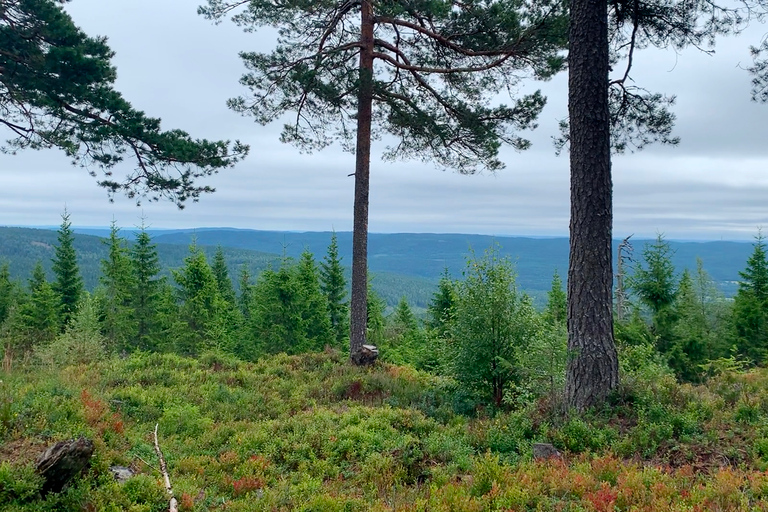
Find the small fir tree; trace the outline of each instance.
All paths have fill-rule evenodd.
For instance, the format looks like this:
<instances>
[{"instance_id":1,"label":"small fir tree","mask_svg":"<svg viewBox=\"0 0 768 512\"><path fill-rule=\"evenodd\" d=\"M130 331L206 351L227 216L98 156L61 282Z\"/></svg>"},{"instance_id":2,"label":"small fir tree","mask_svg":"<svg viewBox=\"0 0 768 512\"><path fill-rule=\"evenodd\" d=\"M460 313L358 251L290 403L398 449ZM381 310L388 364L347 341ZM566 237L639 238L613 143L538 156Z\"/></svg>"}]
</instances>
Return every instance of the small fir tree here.
<instances>
[{"instance_id":1,"label":"small fir tree","mask_svg":"<svg viewBox=\"0 0 768 512\"><path fill-rule=\"evenodd\" d=\"M246 265L243 265L240 270L239 279L239 293L237 299L237 303L240 310L241 314L246 321L250 320L251 314L250 310L253 294L253 285L251 282L251 275Z\"/></svg>"},{"instance_id":2,"label":"small fir tree","mask_svg":"<svg viewBox=\"0 0 768 512\"><path fill-rule=\"evenodd\" d=\"M762 363L765 359L768 352L768 260L766 256L766 247L763 235L759 232L756 238L752 255L748 259L746 269L740 273L741 278L738 291L734 299L733 312L733 322L738 342L738 348L740 353L756 363Z\"/></svg>"},{"instance_id":3,"label":"small fir tree","mask_svg":"<svg viewBox=\"0 0 768 512\"><path fill-rule=\"evenodd\" d=\"M487 251L482 259L474 258L468 261L464 282L459 283L454 318L451 324L451 336L456 345L454 364L454 373L457 379L484 400L490 400L498 407L502 405L505 392L510 384L520 378L519 351L530 344L536 332L536 314L529 301L519 298L515 286L515 275L510 261L499 257L497 248L492 248Z\"/></svg>"},{"instance_id":4,"label":"small fir tree","mask_svg":"<svg viewBox=\"0 0 768 512\"><path fill-rule=\"evenodd\" d=\"M410 331L418 329L418 321L411 309L405 296L402 296L393 314L393 321L399 326L401 326L404 331Z\"/></svg>"},{"instance_id":5,"label":"small fir tree","mask_svg":"<svg viewBox=\"0 0 768 512\"><path fill-rule=\"evenodd\" d=\"M143 220L130 253L130 258L132 269L134 287L132 291L130 305L136 327L135 347L144 350L152 350L158 348L159 324L158 315L161 292L163 281L159 276L160 266L156 247L153 243Z\"/></svg>"},{"instance_id":6,"label":"small fir tree","mask_svg":"<svg viewBox=\"0 0 768 512\"><path fill-rule=\"evenodd\" d=\"M290 354L295 354L300 352L306 344L306 334L304 328L302 315L298 305L299 288L292 267L288 261L284 260L279 270L266 269L259 277L253 291L251 335L254 345L249 348L249 353L257 357L263 354L273 354L283 352Z\"/></svg>"},{"instance_id":7,"label":"small fir tree","mask_svg":"<svg viewBox=\"0 0 768 512\"><path fill-rule=\"evenodd\" d=\"M369 343L377 346L382 344L386 322L385 317L386 303L372 287L369 281L367 293L367 309L366 326L367 331L366 335Z\"/></svg>"},{"instance_id":8,"label":"small fir tree","mask_svg":"<svg viewBox=\"0 0 768 512\"><path fill-rule=\"evenodd\" d=\"M328 312L328 301L321 289L319 270L311 252L304 250L301 256L296 269L296 275L299 291L300 308L306 330L307 344L304 350L315 351L323 350L326 345L333 345L336 338Z\"/></svg>"},{"instance_id":9,"label":"small fir tree","mask_svg":"<svg viewBox=\"0 0 768 512\"><path fill-rule=\"evenodd\" d=\"M28 284L30 293L29 300L21 305L18 318L18 325L13 328L19 335L18 352L26 353L36 345L50 341L59 333L59 300L52 287L48 282L41 262L37 261Z\"/></svg>"},{"instance_id":10,"label":"small fir tree","mask_svg":"<svg viewBox=\"0 0 768 512\"><path fill-rule=\"evenodd\" d=\"M18 299L19 290L17 284L11 280L9 266L10 265L6 262L0 266L0 324L2 324L8 317L12 308L13 308Z\"/></svg>"},{"instance_id":11,"label":"small fir tree","mask_svg":"<svg viewBox=\"0 0 768 512\"><path fill-rule=\"evenodd\" d=\"M236 299L234 289L230 277L223 250L221 246L218 246L213 259L211 266L212 271L215 278L219 294L223 300L227 301L230 305L235 305Z\"/></svg>"},{"instance_id":12,"label":"small fir tree","mask_svg":"<svg viewBox=\"0 0 768 512\"><path fill-rule=\"evenodd\" d=\"M547 295L548 299L547 305L545 311L545 319L552 325L565 325L567 318L567 295L563 288L563 284L558 272L555 270L552 280L551 288Z\"/></svg>"},{"instance_id":13,"label":"small fir tree","mask_svg":"<svg viewBox=\"0 0 768 512\"><path fill-rule=\"evenodd\" d=\"M321 289L326 298L328 306L328 313L337 346L344 346L349 336L349 307L346 298L347 294L346 281L338 252L337 236L334 230L325 256L320 265L320 277Z\"/></svg>"},{"instance_id":14,"label":"small fir tree","mask_svg":"<svg viewBox=\"0 0 768 512\"><path fill-rule=\"evenodd\" d=\"M438 285L438 289L433 296L427 310L427 319L426 326L433 330L441 337L446 337L448 334L450 321L453 315L456 299L456 283L451 279L447 268L445 268Z\"/></svg>"},{"instance_id":15,"label":"small fir tree","mask_svg":"<svg viewBox=\"0 0 768 512\"><path fill-rule=\"evenodd\" d=\"M643 250L643 259L644 265L637 265L629 281L630 288L635 292L641 303L650 310L653 324L653 331L657 338L657 349L663 354L667 354L671 348L672 338L672 327L675 322L674 302L676 295L676 283L675 269L671 259L672 251L669 244L664 238L662 234L658 234L654 242L646 243Z\"/></svg>"},{"instance_id":16,"label":"small fir tree","mask_svg":"<svg viewBox=\"0 0 768 512\"><path fill-rule=\"evenodd\" d=\"M35 354L36 358L44 365L55 368L62 368L68 366L95 362L104 356L106 339L101 333L97 308L90 294L85 292L73 316L64 333L59 334L52 342L36 347Z\"/></svg>"},{"instance_id":17,"label":"small fir tree","mask_svg":"<svg viewBox=\"0 0 768 512\"><path fill-rule=\"evenodd\" d=\"M178 353L194 355L199 354L204 349L216 347L222 348L229 345L224 317L227 307L219 292L218 284L204 253L193 243L190 247L190 253L185 259L185 265L179 270L173 272L174 279L178 285L178 295L181 305L180 310L182 319L186 322L187 330L178 342L177 349Z\"/></svg>"},{"instance_id":18,"label":"small fir tree","mask_svg":"<svg viewBox=\"0 0 768 512\"><path fill-rule=\"evenodd\" d=\"M60 322L60 330L64 330L77 308L84 289L74 245L74 232L72 231L69 213L65 210L62 216L62 223L58 232L58 243L55 249L55 255L53 259L53 270L55 277L52 288L59 298Z\"/></svg>"},{"instance_id":19,"label":"small fir tree","mask_svg":"<svg viewBox=\"0 0 768 512\"><path fill-rule=\"evenodd\" d=\"M132 309L133 293L136 288L130 256L126 240L120 236L119 229L114 221L111 225L110 236L105 242L108 246L107 258L101 261L101 274L100 278L101 288L99 295L99 307L103 332L112 347L118 351L129 350L137 336L134 311Z\"/></svg>"}]
</instances>

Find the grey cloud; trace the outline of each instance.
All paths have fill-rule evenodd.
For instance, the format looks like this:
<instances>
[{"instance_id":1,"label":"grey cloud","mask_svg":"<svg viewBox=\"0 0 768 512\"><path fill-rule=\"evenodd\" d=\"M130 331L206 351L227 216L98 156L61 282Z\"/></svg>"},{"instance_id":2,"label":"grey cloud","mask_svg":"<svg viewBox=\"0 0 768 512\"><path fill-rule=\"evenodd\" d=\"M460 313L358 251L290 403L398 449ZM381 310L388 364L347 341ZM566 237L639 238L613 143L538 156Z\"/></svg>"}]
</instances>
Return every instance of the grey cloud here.
<instances>
[{"instance_id":1,"label":"grey cloud","mask_svg":"<svg viewBox=\"0 0 768 512\"><path fill-rule=\"evenodd\" d=\"M236 52L243 50L267 50L272 43L272 33L245 34L229 22L216 27L195 14L196 3L173 0L81 0L66 5L76 23L89 33L106 35L117 54L118 86L129 101L152 116L162 118L166 129L182 128L196 137L238 139L252 144L252 154L245 162L210 179L218 191L181 211L167 203L146 203L138 209L133 201L118 196L112 205L83 169L73 168L59 151L27 152L14 157L0 155L0 164L5 170L3 191L0 195L0 224L58 224L65 202L77 225L106 225L114 216L120 226L135 226L143 212L154 227L226 226L265 229L310 230L349 230L351 225L354 157L334 146L309 156L279 142L280 122L263 127L226 109L225 99L245 92L237 82L244 70ZM748 98L749 76L735 65L748 63L745 50L759 30L742 39L721 42L714 58L687 52L678 57L672 52L641 52L636 59L638 83L654 91L678 94L676 133L683 139L678 149L656 147L614 159L615 233L653 236L658 229L673 238L751 238L758 225L768 225L768 144L764 141L768 106L751 103ZM371 231L452 232L523 235L567 235L569 208L568 154L555 158L550 136L557 134L557 122L567 113L566 74L548 83L524 85L523 91L541 88L550 98L537 130L530 134L532 150L520 153L504 149L501 155L508 167L495 175L461 176L418 161L394 162L372 161ZM132 169L129 162L115 173ZM380 152L386 139L375 146Z\"/></svg>"}]
</instances>

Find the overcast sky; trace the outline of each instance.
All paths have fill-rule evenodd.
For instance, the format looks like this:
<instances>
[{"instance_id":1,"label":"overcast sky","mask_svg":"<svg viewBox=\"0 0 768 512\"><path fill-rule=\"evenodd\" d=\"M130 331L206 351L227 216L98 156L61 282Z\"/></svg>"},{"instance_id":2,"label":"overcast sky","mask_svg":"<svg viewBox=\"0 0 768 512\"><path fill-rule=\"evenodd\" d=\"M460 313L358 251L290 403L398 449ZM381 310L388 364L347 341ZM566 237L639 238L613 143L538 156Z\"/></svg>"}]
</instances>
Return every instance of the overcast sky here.
<instances>
[{"instance_id":1,"label":"overcast sky","mask_svg":"<svg viewBox=\"0 0 768 512\"><path fill-rule=\"evenodd\" d=\"M351 231L354 157L334 146L309 156L279 142L280 123L264 127L227 109L224 101L245 92L237 83L244 69L236 53L241 50L265 50L270 43L269 33L245 34L228 21L216 27L195 13L199 1L171 0L75 0L66 6L77 24L90 35L107 35L118 71L117 89L137 108L163 120L164 129L180 128L199 138L241 140L251 145L251 156L235 168L225 171L208 182L218 190L180 211L169 203L145 203L138 209L133 201L119 195L111 205L104 192L84 170L72 166L60 151L25 152L15 156L0 155L4 176L0 202L0 225L58 225L65 204L76 226L105 226L114 218L121 227L136 226L143 212L152 228L213 227L321 231ZM649 89L678 95L676 134L683 140L677 148L652 147L639 153L614 157L614 236L651 236L662 231L669 239L751 239L759 226L768 227L768 106L749 101L750 76L743 69L751 63L748 46L758 44L768 27L756 25L740 38L719 41L714 57L696 52L642 52L636 57L635 77ZM551 140L567 107L564 73L542 87L550 99L536 130L528 135L534 146L526 152L502 151L507 168L494 174L460 176L417 161L391 163L372 158L369 230L373 232L444 232L507 235L568 235L569 186L567 154L556 158Z\"/></svg>"}]
</instances>

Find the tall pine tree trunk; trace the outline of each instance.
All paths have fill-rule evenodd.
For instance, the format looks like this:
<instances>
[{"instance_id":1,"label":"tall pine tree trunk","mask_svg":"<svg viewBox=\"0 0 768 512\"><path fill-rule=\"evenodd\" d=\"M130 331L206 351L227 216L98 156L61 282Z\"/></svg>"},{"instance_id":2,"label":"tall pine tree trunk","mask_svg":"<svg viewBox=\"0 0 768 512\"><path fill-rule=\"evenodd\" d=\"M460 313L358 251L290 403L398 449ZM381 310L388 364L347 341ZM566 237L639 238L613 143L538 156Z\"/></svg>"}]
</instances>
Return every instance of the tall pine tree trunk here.
<instances>
[{"instance_id":1,"label":"tall pine tree trunk","mask_svg":"<svg viewBox=\"0 0 768 512\"><path fill-rule=\"evenodd\" d=\"M351 306L350 331L350 360L355 364L363 364L362 354L363 346L366 342L367 314L367 247L371 135L373 80L373 16L371 0L361 0L361 44L359 69L360 77L358 104L354 211L353 238Z\"/></svg>"},{"instance_id":2,"label":"tall pine tree trunk","mask_svg":"<svg viewBox=\"0 0 768 512\"><path fill-rule=\"evenodd\" d=\"M568 278L568 341L569 359L567 371L566 392L568 405L580 411L601 402L619 383L617 351L614 343L612 323L612 192L610 150L610 129L608 103L608 84L609 62L607 0L570 0L569 89L571 196L570 252Z\"/></svg>"}]
</instances>

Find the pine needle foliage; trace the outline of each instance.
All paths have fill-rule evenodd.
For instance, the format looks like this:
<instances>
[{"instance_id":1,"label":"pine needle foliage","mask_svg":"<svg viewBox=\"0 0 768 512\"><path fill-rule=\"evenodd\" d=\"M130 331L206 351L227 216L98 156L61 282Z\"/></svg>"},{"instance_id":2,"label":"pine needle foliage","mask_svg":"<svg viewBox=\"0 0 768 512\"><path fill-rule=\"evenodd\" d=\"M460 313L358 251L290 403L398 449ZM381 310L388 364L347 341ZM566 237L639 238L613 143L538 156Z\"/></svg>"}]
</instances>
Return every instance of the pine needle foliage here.
<instances>
[{"instance_id":1,"label":"pine needle foliage","mask_svg":"<svg viewBox=\"0 0 768 512\"><path fill-rule=\"evenodd\" d=\"M90 37L79 29L61 5L67 0L3 0L0 4L0 103L0 125L6 128L11 136L0 149L12 153L22 149L60 148L75 163L87 168L92 176L97 176L95 168L103 171L98 183L112 194L122 191L132 198L146 197L153 201L165 196L181 207L187 199L197 200L202 193L214 191L212 187L195 182L234 164L247 154L248 147L237 142L194 139L182 130L161 131L161 121L133 108L113 86L117 75L111 61L114 54L103 37ZM122 180L116 179L111 170L127 158L133 158L137 167Z\"/></svg>"}]
</instances>

